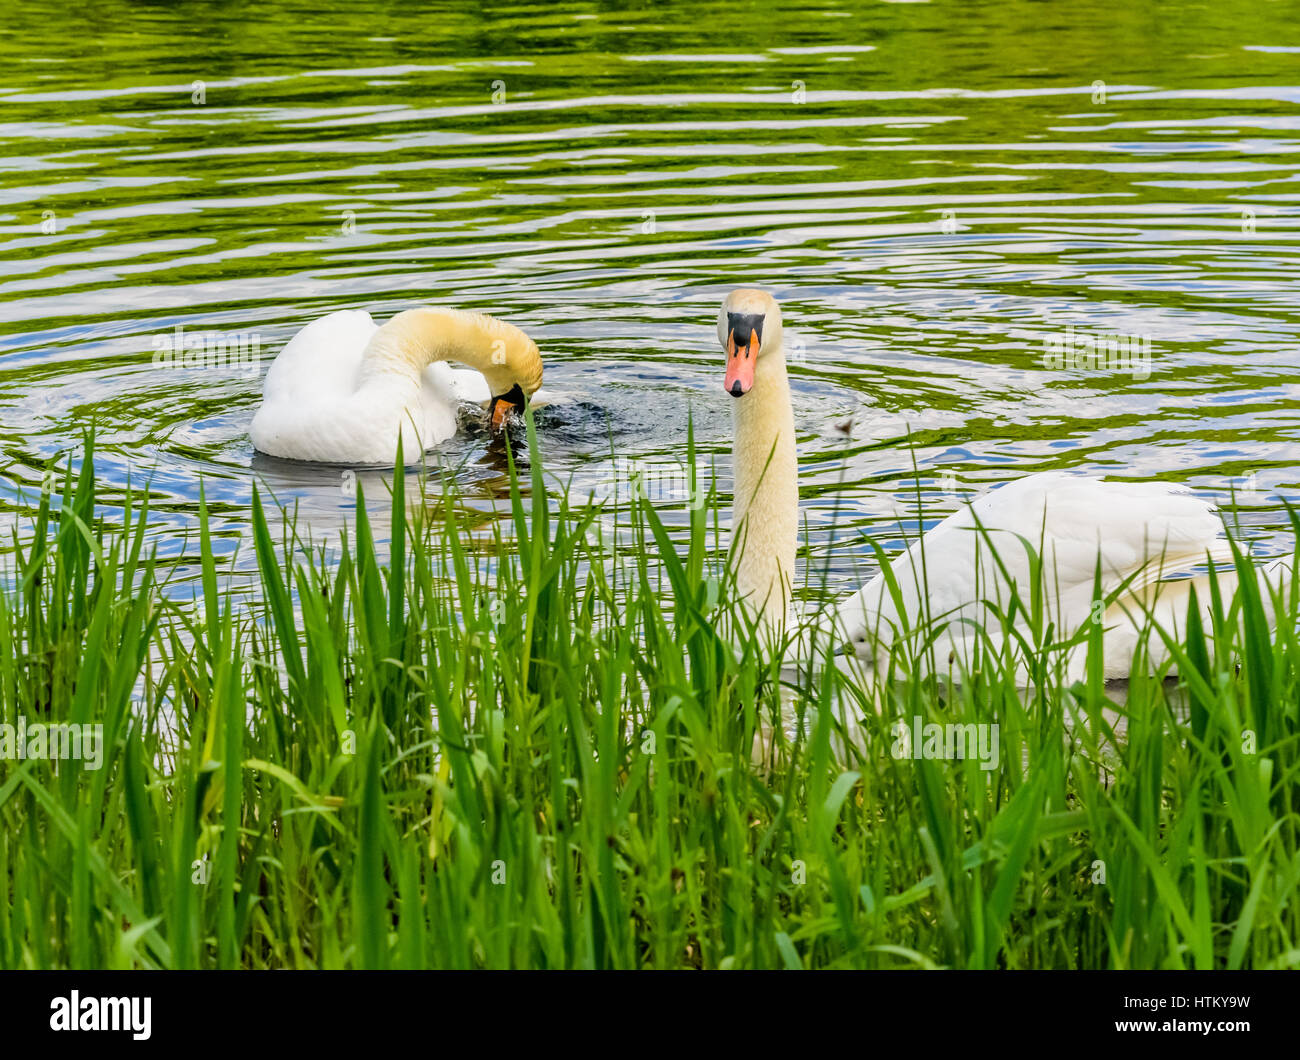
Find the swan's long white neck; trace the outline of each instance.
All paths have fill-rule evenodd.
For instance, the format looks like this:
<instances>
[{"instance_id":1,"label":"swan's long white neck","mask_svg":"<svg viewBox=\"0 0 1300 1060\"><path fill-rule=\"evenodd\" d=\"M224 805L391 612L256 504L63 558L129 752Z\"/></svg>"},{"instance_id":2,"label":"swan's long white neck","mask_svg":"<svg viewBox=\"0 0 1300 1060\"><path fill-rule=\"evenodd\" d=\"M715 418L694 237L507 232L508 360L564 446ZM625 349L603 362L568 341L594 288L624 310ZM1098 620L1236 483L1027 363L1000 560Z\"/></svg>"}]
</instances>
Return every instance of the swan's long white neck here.
<instances>
[{"instance_id":1,"label":"swan's long white neck","mask_svg":"<svg viewBox=\"0 0 1300 1060\"><path fill-rule=\"evenodd\" d=\"M493 395L505 393L517 384L529 395L541 385L542 366L537 347L522 330L508 323L483 314L443 308L423 308L400 312L377 330L362 354L359 383L402 381L419 385L421 371L435 361L451 361L467 365L483 374Z\"/></svg>"},{"instance_id":2,"label":"swan's long white neck","mask_svg":"<svg viewBox=\"0 0 1300 1060\"><path fill-rule=\"evenodd\" d=\"M798 529L798 487L794 420L783 347L766 350L755 366L753 387L744 396L733 398L734 448L733 550L737 553L735 569L738 589L771 627L786 624L794 579Z\"/></svg>"}]
</instances>

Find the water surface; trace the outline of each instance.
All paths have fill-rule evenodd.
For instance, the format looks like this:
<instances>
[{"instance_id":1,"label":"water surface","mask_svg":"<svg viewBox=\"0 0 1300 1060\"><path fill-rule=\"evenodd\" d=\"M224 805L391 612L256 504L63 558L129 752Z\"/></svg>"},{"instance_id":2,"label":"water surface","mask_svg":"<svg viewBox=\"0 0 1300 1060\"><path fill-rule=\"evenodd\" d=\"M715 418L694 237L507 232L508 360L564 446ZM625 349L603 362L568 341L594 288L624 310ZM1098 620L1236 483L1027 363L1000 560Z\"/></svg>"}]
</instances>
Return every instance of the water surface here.
<instances>
[{"instance_id":1,"label":"water surface","mask_svg":"<svg viewBox=\"0 0 1300 1060\"><path fill-rule=\"evenodd\" d=\"M379 512L387 503L375 474L287 464L255 455L246 436L268 360L303 323L337 308L366 308L378 318L424 303L496 313L525 328L541 345L557 403L542 418L542 445L555 485L605 494L637 472L671 496L690 418L702 453L729 490L730 411L713 324L722 295L737 285L768 287L784 304L799 434L803 509L813 553L839 588L856 584L869 568L868 534L894 549L913 531L919 490L929 516L951 511L965 494L1037 469L1068 468L1183 482L1216 498L1271 551L1286 542L1283 500L1296 497L1300 235L1300 30L1289 5L1233 1L1212 4L862 3L708 4L626 9L568 1L537 6L370 3L21 5L0 32L0 509L10 521L27 509L49 462L97 429L100 477L109 490L149 481L156 541L187 576L201 479L225 550L247 549L250 492L257 482L326 533L346 516L359 478ZM502 496L505 452L482 431L469 431L436 454L485 508ZM209 339L256 338L261 363L176 371L155 364L155 351L177 329ZM1051 363L1049 343L1119 340L1114 364Z\"/></svg>"}]
</instances>

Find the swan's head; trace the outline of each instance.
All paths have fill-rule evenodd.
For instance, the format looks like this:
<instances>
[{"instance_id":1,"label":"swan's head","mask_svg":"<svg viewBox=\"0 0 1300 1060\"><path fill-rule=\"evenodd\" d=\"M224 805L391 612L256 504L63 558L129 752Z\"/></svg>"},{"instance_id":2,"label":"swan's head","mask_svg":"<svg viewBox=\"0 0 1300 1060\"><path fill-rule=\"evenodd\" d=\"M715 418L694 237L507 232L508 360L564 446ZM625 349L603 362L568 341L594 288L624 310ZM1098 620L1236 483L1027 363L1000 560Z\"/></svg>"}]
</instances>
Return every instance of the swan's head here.
<instances>
[{"instance_id":1,"label":"swan's head","mask_svg":"<svg viewBox=\"0 0 1300 1060\"><path fill-rule=\"evenodd\" d=\"M864 663L873 663L882 650L887 652L897 633L892 617L893 609L883 579L877 578L839 604L834 617L834 628L838 655L853 656Z\"/></svg>"},{"instance_id":2,"label":"swan's head","mask_svg":"<svg viewBox=\"0 0 1300 1060\"><path fill-rule=\"evenodd\" d=\"M874 661L876 649L876 644L865 622L857 622L846 627L835 654L856 656L860 661L869 662Z\"/></svg>"},{"instance_id":3,"label":"swan's head","mask_svg":"<svg viewBox=\"0 0 1300 1060\"><path fill-rule=\"evenodd\" d=\"M492 428L499 431L511 420L519 415L533 395L540 388L542 380L542 361L537 344L518 328L493 320L489 329L492 333L490 362L479 366L488 384L491 395L488 411Z\"/></svg>"},{"instance_id":4,"label":"swan's head","mask_svg":"<svg viewBox=\"0 0 1300 1060\"><path fill-rule=\"evenodd\" d=\"M718 318L718 336L720 344L727 351L727 366L723 388L734 397L741 397L753 387L756 369L763 358L773 356L782 357L782 323L780 309L774 297L766 292L755 289L739 289L730 293L723 302Z\"/></svg>"}]
</instances>

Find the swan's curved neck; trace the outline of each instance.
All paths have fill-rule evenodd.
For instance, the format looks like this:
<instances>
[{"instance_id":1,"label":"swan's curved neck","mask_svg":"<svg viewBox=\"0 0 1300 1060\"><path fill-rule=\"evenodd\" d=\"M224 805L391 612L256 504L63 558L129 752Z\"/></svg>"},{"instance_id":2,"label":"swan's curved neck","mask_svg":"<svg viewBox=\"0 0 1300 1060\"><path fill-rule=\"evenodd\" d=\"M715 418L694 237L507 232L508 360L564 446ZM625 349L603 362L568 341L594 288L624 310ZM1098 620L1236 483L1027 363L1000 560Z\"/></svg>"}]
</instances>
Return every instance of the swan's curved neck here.
<instances>
[{"instance_id":1,"label":"swan's curved neck","mask_svg":"<svg viewBox=\"0 0 1300 1060\"><path fill-rule=\"evenodd\" d=\"M742 397L734 398L734 462L733 547L738 590L771 626L786 622L794 578L798 528L798 483L793 413L783 348L765 351L755 366L753 387Z\"/></svg>"},{"instance_id":2,"label":"swan's curved neck","mask_svg":"<svg viewBox=\"0 0 1300 1060\"><path fill-rule=\"evenodd\" d=\"M537 347L522 330L508 323L483 314L443 308L423 308L404 311L396 315L375 332L362 356L361 367L362 380L395 376L416 381L425 367L436 361L458 362L478 371L486 378L492 395L505 394L517 385L529 396L541 385L542 366Z\"/></svg>"}]
</instances>

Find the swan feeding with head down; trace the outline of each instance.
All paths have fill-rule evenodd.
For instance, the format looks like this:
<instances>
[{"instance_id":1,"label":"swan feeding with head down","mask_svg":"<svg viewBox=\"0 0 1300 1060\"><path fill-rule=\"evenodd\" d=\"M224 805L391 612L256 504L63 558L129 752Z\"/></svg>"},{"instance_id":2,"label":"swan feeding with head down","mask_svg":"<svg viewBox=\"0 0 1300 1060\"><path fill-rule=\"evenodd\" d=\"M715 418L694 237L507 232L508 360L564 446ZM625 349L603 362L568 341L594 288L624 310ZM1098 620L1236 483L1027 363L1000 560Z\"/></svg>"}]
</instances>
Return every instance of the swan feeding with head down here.
<instances>
[{"instance_id":1,"label":"swan feeding with head down","mask_svg":"<svg viewBox=\"0 0 1300 1060\"><path fill-rule=\"evenodd\" d=\"M933 527L889 564L896 592L883 571L838 605L832 631L854 655L884 670L893 647L912 630L937 635L916 663L971 667L979 644L999 650L1004 627L1000 619L1015 594L1022 607L1030 601L1037 580L1056 642L1068 640L1091 620L1102 622L1105 678L1127 677L1137 643L1150 623L1176 636L1185 624L1193 588L1203 605L1211 598L1206 562L1216 563L1218 585L1227 596L1237 587L1231 551L1213 507L1171 482L1122 483L1065 472L1042 472L988 491ZM773 296L758 290L740 289L727 296L718 317L718 339L728 355L724 387L733 398L734 428L733 562L737 588L765 627L778 631L790 626L798 530L798 489L794 421L785 358L781 312ZM1287 585L1290 568L1281 560L1259 570L1262 603L1271 618L1271 592ZM1066 663L1070 676L1083 676L1087 642L1074 647ZM1153 667L1168 656L1161 636L1144 637ZM1042 559L1036 570L1028 548Z\"/></svg>"},{"instance_id":2,"label":"swan feeding with head down","mask_svg":"<svg viewBox=\"0 0 1300 1060\"><path fill-rule=\"evenodd\" d=\"M330 313L302 328L277 356L266 374L262 402L250 426L250 437L257 451L290 460L355 464L394 464L400 435L405 458L413 458L456 433L461 403L486 404L494 429L534 397L542 382L542 364L536 344L518 327L484 314L441 308L423 308L400 312L380 327L361 309ZM453 370L451 362L467 366Z\"/></svg>"}]
</instances>

